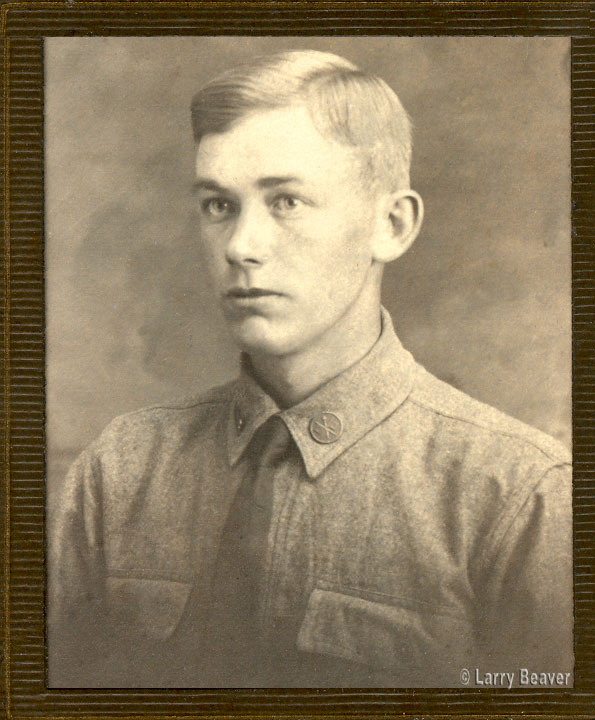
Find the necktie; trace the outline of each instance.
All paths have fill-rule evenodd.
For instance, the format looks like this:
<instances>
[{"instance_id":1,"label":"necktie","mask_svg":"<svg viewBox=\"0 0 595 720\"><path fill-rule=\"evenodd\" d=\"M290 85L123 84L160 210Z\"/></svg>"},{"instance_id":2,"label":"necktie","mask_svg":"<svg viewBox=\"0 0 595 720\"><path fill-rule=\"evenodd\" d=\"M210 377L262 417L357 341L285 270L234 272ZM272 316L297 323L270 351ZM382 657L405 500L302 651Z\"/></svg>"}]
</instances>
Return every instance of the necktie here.
<instances>
[{"instance_id":1,"label":"necktie","mask_svg":"<svg viewBox=\"0 0 595 720\"><path fill-rule=\"evenodd\" d=\"M246 451L249 470L238 490L228 516L221 540L214 579L214 596L210 633L216 648L214 658L230 679L235 675L243 686L250 686L250 679L263 662L259 655L262 651L259 623L259 615L264 587L264 575L273 502L275 479L287 464L292 442L285 423L277 416L273 416L257 431Z\"/></svg>"},{"instance_id":2,"label":"necktie","mask_svg":"<svg viewBox=\"0 0 595 720\"><path fill-rule=\"evenodd\" d=\"M268 545L268 539L273 503L275 478L283 471L283 466L289 461L288 454L291 439L285 423L279 418L273 415L260 430L250 449L252 466L251 479L247 484L245 530L240 532L240 554L244 559L254 590L253 594L254 612L258 613L264 581L263 573L265 568Z\"/></svg>"}]
</instances>

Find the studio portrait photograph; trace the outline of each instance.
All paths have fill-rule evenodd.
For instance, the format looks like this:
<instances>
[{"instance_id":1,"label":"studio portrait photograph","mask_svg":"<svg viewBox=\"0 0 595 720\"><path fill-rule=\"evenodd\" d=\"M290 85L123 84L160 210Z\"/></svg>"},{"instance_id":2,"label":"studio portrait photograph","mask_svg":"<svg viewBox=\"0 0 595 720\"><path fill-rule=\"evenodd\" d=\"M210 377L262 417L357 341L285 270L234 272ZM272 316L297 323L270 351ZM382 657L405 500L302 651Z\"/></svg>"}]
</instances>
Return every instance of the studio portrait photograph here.
<instances>
[{"instance_id":1,"label":"studio portrait photograph","mask_svg":"<svg viewBox=\"0 0 595 720\"><path fill-rule=\"evenodd\" d=\"M570 689L574 686L572 496L570 41L567 37L328 36L46 37L43 44L45 241L47 674L49 688L411 688Z\"/></svg>"}]
</instances>

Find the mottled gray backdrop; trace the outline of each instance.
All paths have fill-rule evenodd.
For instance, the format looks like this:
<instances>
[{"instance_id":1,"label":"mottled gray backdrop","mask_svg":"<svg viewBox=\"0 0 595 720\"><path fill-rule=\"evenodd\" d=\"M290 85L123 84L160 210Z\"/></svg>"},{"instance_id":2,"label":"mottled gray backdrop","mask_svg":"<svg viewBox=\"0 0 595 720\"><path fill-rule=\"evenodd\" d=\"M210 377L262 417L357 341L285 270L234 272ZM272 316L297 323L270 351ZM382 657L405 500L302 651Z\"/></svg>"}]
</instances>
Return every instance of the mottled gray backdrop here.
<instances>
[{"instance_id":1,"label":"mottled gray backdrop","mask_svg":"<svg viewBox=\"0 0 595 720\"><path fill-rule=\"evenodd\" d=\"M246 38L109 38L51 38L45 44L47 347L47 419L50 492L72 459L117 414L226 381L236 370L236 355L224 332L209 289L192 214L193 147L189 122L189 102L195 90L215 73L255 55L283 49L311 48L334 51L383 76L396 90L413 119L415 131L412 184L426 200L426 220L414 248L387 270L384 298L403 343L431 371L466 392L570 443L571 338L570 333L570 254L569 41L564 38Z\"/></svg>"}]
</instances>

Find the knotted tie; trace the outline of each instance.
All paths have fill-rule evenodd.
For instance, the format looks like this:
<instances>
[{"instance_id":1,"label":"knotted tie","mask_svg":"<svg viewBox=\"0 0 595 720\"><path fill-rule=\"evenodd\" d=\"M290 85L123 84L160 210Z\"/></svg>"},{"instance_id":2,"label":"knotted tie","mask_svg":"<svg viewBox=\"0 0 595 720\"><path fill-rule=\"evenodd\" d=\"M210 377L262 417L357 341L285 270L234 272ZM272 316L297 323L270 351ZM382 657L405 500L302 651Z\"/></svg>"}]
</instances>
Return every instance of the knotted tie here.
<instances>
[{"instance_id":1,"label":"knotted tie","mask_svg":"<svg viewBox=\"0 0 595 720\"><path fill-rule=\"evenodd\" d=\"M258 620L263 588L263 575L267 554L267 542L272 512L275 480L287 462L292 440L285 424L278 416L272 416L256 433L246 451L249 469L236 494L222 535L214 580L214 599L211 630L215 630L221 660L230 676L237 672L244 685L254 668L260 645Z\"/></svg>"},{"instance_id":2,"label":"knotted tie","mask_svg":"<svg viewBox=\"0 0 595 720\"><path fill-rule=\"evenodd\" d=\"M288 459L288 451L291 439L285 423L278 416L272 416L258 432L249 449L252 469L246 486L245 519L245 530L239 529L239 555L244 558L246 573L250 576L253 589L254 612L258 611L259 597L262 587L264 566L266 559L268 534L270 526L273 503L275 479Z\"/></svg>"}]
</instances>

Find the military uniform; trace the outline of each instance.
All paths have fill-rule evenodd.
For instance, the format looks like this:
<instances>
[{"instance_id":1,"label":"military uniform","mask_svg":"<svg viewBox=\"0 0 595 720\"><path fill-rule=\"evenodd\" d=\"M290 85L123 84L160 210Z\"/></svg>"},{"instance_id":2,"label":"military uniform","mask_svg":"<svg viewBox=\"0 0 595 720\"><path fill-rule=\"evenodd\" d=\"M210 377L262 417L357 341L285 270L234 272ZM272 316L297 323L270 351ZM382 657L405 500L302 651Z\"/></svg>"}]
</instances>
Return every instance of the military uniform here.
<instances>
[{"instance_id":1,"label":"military uniform","mask_svg":"<svg viewBox=\"0 0 595 720\"><path fill-rule=\"evenodd\" d=\"M569 453L551 438L465 395L427 373L400 344L385 311L381 336L369 354L297 405L281 411L246 370L235 380L191 402L149 408L117 418L81 456L71 471L50 540L50 684L59 686L156 687L312 686L459 687L462 667L490 671L572 671L572 551L571 471ZM269 528L263 541L256 601L249 607L221 574L230 521L247 477L255 471L255 437L273 422L284 429L286 446L271 473Z\"/></svg>"}]
</instances>

